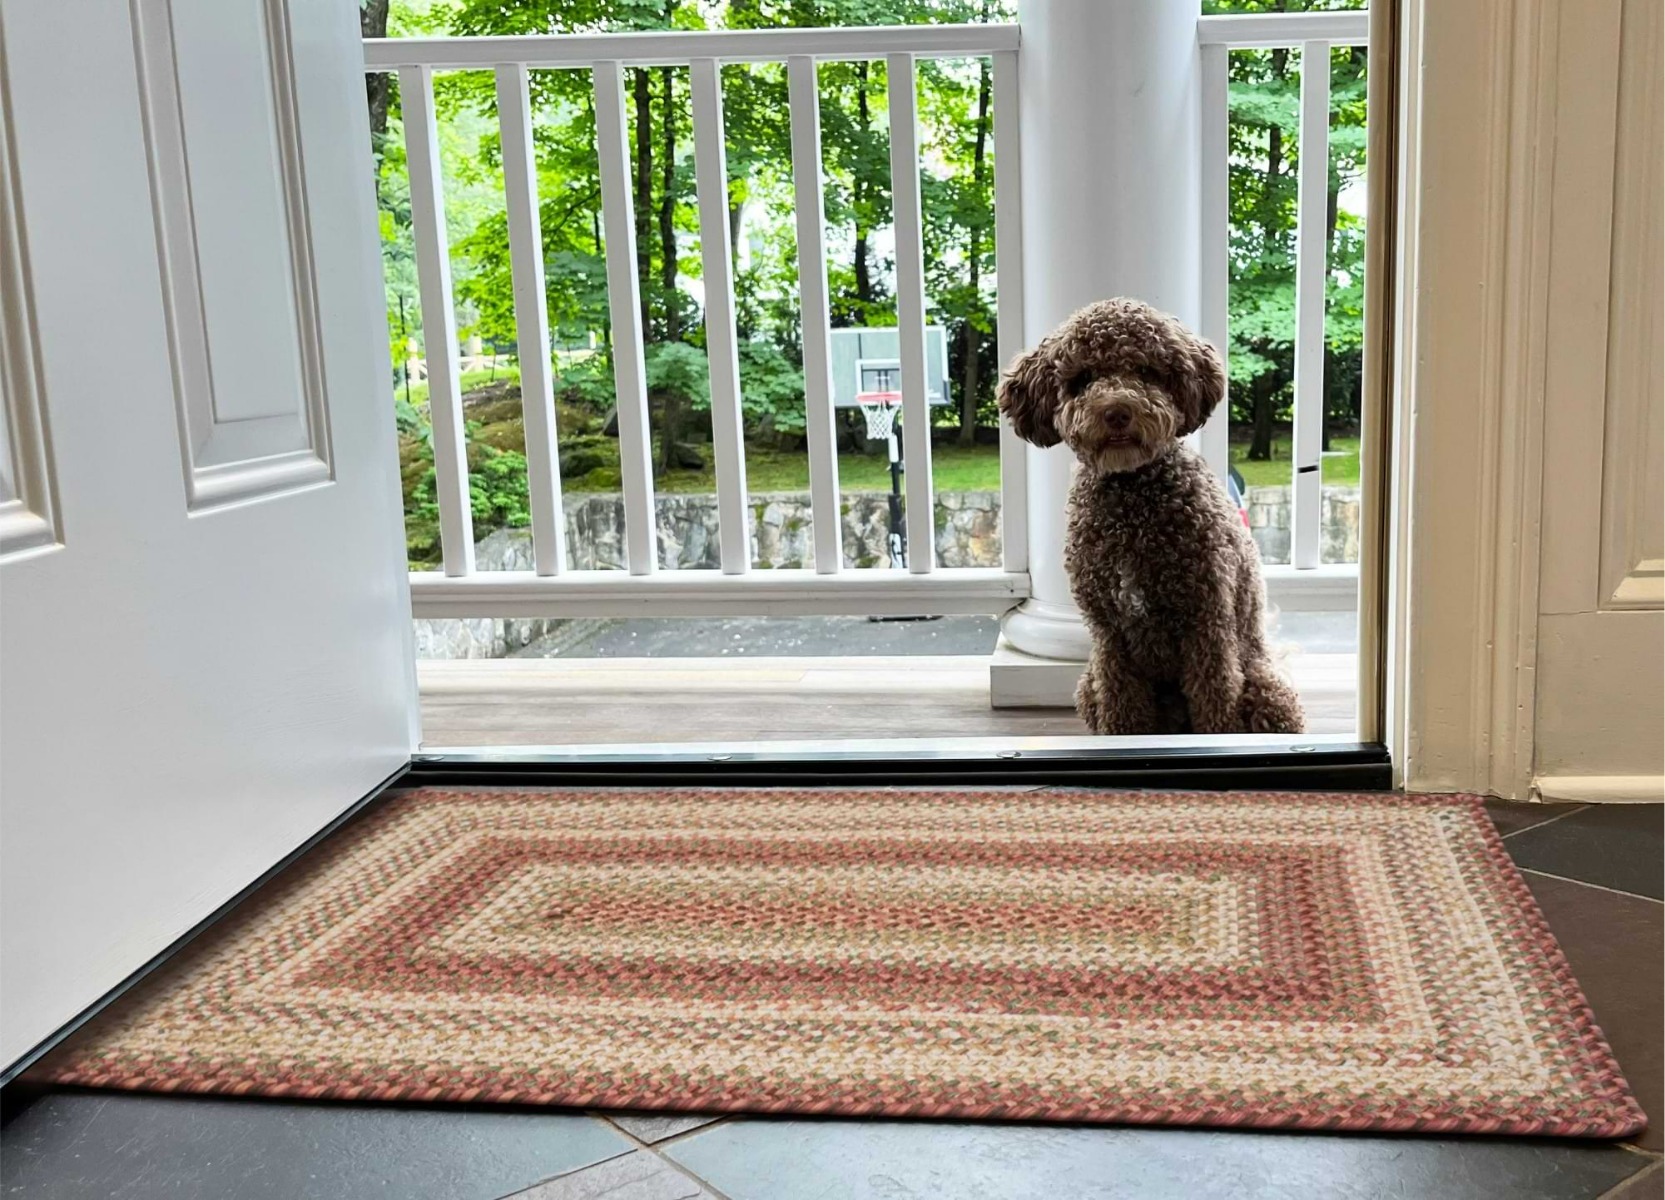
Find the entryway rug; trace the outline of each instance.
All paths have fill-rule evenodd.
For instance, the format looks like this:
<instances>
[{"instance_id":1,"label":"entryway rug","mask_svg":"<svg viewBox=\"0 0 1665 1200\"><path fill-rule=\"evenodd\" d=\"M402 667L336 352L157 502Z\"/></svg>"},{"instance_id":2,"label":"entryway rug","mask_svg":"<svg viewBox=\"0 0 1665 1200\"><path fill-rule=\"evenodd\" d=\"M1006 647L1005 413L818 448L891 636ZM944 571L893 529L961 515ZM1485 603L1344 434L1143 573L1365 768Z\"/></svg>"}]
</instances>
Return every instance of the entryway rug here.
<instances>
[{"instance_id":1,"label":"entryway rug","mask_svg":"<svg viewBox=\"0 0 1665 1200\"><path fill-rule=\"evenodd\" d=\"M655 790L413 791L393 796L337 834L36 1074L57 1083L165 1091L389 1100L524 1102L595 1107L1601 1136L1627 1135L1645 1123L1565 961L1478 799L1454 797L899 790Z\"/></svg>"}]
</instances>

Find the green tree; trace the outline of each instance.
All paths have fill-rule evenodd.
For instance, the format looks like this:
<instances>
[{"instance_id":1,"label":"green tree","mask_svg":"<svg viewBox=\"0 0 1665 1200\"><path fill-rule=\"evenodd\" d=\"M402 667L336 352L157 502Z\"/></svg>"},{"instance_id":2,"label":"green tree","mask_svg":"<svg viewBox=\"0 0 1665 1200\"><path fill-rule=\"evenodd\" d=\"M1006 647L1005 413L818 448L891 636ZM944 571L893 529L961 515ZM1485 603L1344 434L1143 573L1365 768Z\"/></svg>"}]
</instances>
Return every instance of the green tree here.
<instances>
[{"instance_id":1,"label":"green tree","mask_svg":"<svg viewBox=\"0 0 1665 1200\"><path fill-rule=\"evenodd\" d=\"M1234 51L1230 57L1230 207L1232 224L1230 282L1230 366L1232 422L1250 427L1249 460L1271 459L1276 429L1290 418L1294 361L1295 283L1294 245L1299 154L1300 81L1297 61L1286 48L1261 51ZM1329 164L1325 217L1327 258L1324 445L1337 425L1356 424L1361 374L1363 234L1362 218L1339 208L1341 191L1361 177L1364 168L1365 54L1362 48L1338 49L1331 54ZM1231 4L1204 0L1204 11L1260 12L1363 7L1363 0L1232 0Z\"/></svg>"}]
</instances>

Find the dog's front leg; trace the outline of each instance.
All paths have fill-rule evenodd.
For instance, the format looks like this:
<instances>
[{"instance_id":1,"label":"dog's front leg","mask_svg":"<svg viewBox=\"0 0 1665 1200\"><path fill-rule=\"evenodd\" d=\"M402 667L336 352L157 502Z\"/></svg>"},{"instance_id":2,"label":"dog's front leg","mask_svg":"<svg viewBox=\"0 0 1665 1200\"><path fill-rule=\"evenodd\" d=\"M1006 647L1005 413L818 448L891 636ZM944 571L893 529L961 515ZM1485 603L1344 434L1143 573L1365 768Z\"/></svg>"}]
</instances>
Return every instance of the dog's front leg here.
<instances>
[{"instance_id":1,"label":"dog's front leg","mask_svg":"<svg viewBox=\"0 0 1665 1200\"><path fill-rule=\"evenodd\" d=\"M1182 684L1193 732L1202 734L1241 732L1240 706L1244 681L1239 659L1236 635L1228 622L1211 622L1192 632L1182 649Z\"/></svg>"},{"instance_id":2,"label":"dog's front leg","mask_svg":"<svg viewBox=\"0 0 1665 1200\"><path fill-rule=\"evenodd\" d=\"M1136 735L1162 732L1154 690L1148 681L1127 668L1117 648L1095 638L1090 660L1076 691L1077 711L1091 733L1105 735Z\"/></svg>"}]
</instances>

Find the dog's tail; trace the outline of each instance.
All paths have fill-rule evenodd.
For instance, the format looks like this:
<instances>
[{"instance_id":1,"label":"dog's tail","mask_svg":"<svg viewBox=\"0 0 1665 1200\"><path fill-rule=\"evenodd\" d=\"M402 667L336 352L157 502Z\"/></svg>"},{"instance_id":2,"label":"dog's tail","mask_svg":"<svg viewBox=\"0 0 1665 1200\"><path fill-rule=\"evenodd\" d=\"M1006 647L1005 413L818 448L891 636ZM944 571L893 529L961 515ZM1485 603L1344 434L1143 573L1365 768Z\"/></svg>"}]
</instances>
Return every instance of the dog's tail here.
<instances>
[{"instance_id":1,"label":"dog's tail","mask_svg":"<svg viewBox=\"0 0 1665 1200\"><path fill-rule=\"evenodd\" d=\"M1245 671L1240 704L1240 727L1244 732L1297 734L1305 731L1304 714L1299 697L1293 687L1275 673L1270 664Z\"/></svg>"}]
</instances>

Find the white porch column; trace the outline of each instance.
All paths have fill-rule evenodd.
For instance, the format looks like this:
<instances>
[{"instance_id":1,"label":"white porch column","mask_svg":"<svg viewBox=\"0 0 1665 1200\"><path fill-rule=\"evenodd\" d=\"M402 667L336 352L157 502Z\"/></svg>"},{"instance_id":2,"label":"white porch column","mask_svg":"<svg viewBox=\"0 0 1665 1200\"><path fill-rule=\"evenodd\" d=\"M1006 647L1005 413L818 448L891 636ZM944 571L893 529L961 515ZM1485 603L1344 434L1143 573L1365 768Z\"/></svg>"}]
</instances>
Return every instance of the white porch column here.
<instances>
[{"instance_id":1,"label":"white porch column","mask_svg":"<svg viewBox=\"0 0 1665 1200\"><path fill-rule=\"evenodd\" d=\"M1031 346L1078 307L1119 294L1138 297L1196 327L1200 318L1200 58L1196 42L1197 4L1188 0L1019 0L1018 16L1022 31L1019 71L1024 257L1024 326ZM1033 596L1003 618L1003 639L990 671L993 705L1069 704L1090 641L1071 597L1063 560L1064 510L1074 458L1063 446L1047 450L1028 447L1029 563Z\"/></svg>"}]
</instances>

